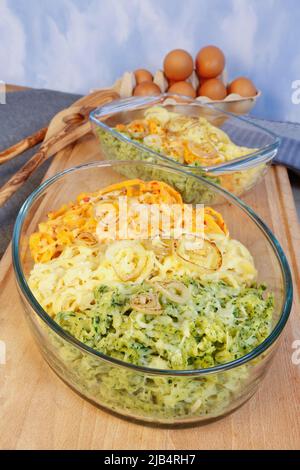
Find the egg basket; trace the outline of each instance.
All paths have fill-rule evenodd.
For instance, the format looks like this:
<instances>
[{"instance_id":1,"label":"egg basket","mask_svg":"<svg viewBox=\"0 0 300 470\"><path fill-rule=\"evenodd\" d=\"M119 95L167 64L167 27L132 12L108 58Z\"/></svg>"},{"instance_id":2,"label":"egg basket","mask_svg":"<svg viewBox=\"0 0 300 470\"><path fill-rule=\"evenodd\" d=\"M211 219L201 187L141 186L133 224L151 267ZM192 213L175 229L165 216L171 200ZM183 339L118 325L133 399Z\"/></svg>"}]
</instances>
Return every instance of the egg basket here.
<instances>
[{"instance_id":1,"label":"egg basket","mask_svg":"<svg viewBox=\"0 0 300 470\"><path fill-rule=\"evenodd\" d=\"M200 96L195 99L202 104L209 103L217 104L219 109L239 115L248 114L255 105L257 100L261 95L261 91L258 90L256 95L252 97L242 97L241 95L234 93L228 94L224 100L213 100L204 96ZM125 72L122 77L116 80L116 81L109 89L118 93L121 98L128 98L132 96L136 85L136 80L133 72ZM162 93L166 92L168 87L168 83L162 70L157 70L153 77L153 81L160 89ZM196 89L198 88L199 82L196 72L194 71L187 81ZM226 84L226 72L224 71L222 75L222 79ZM90 91L96 91L95 89Z\"/></svg>"}]
</instances>

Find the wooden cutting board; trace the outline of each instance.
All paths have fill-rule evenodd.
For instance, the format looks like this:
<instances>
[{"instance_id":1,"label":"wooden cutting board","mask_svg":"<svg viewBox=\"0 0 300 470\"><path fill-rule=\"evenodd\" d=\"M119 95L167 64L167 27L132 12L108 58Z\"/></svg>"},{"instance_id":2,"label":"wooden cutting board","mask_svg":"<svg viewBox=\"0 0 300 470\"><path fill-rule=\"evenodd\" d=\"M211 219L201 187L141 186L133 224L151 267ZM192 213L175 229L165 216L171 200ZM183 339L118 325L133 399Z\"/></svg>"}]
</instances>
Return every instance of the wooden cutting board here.
<instances>
[{"instance_id":1,"label":"wooden cutting board","mask_svg":"<svg viewBox=\"0 0 300 470\"><path fill-rule=\"evenodd\" d=\"M99 409L83 399L60 380L43 360L26 324L14 280L10 249L5 254L0 265L0 340L6 343L6 363L0 366L0 449L7 449L162 449L166 450L177 449L296 449L300 447L300 366L292 363L293 341L300 340L300 309L298 288L300 281L300 268L298 248L300 241L300 232L292 194L286 170L280 166L271 169L263 182L246 197L246 201L267 223L275 233L287 255L293 272L295 291L293 312L282 336L280 348L269 372L256 395L242 407L229 416L211 423L183 429L161 428L128 422ZM92 135L88 135L58 154L47 173L48 177L66 168L85 162L101 159L97 142Z\"/></svg>"}]
</instances>

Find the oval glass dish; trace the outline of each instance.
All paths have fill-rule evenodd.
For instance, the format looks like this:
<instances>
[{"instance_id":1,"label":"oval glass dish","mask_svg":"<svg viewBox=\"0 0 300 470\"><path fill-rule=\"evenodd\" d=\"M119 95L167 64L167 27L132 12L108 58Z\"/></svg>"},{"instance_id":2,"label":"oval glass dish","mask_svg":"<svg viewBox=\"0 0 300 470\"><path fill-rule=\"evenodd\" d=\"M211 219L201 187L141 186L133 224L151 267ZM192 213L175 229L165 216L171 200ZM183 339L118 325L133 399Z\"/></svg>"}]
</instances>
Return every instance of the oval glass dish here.
<instances>
[{"instance_id":1,"label":"oval glass dish","mask_svg":"<svg viewBox=\"0 0 300 470\"><path fill-rule=\"evenodd\" d=\"M204 421L224 415L240 406L254 394L267 371L278 345L278 339L289 316L292 302L292 280L287 260L278 242L268 228L254 212L242 202L209 181L170 167L142 162L113 162L92 163L69 169L50 178L34 191L21 208L14 229L12 247L14 270L27 321L34 337L45 359L54 371L75 390L95 404L127 417L148 422L174 424ZM245 355L225 363L219 363L211 367L181 370L147 367L127 362L107 355L74 337L51 317L38 301L27 283L34 264L30 250L30 237L47 218L47 214L72 200L76 200L78 192L87 193L98 191L102 188L124 181L124 174L134 174L137 170L145 179L154 171L164 181L177 181L176 186L184 189L187 181L191 181L198 197L197 203L202 203L201 192L196 192L199 184L218 197L220 205L215 207L224 217L231 237L241 242L251 252L258 275L256 282L265 284L274 297L274 308L269 333L261 343ZM50 265L50 286L44 282L45 296L59 281L55 280L54 267L60 255ZM80 261L74 268L85 277L86 264ZM102 289L100 297L106 290Z\"/></svg>"},{"instance_id":2,"label":"oval glass dish","mask_svg":"<svg viewBox=\"0 0 300 470\"><path fill-rule=\"evenodd\" d=\"M94 132L99 140L104 158L111 160L133 160L172 165L178 168L205 178L219 185L235 195L240 196L255 186L265 174L277 152L281 140L273 133L253 123L249 119L241 117L225 111L212 104L202 104L198 101L174 95L165 94L157 97L134 97L117 101L99 108L92 112L90 116ZM211 139L199 140L194 128L184 132L184 122L180 131L172 132L164 123L164 142L157 147L155 143L162 135L157 136L157 131L148 131L145 139L140 132L130 134L120 129L133 122L139 123L152 108L157 106L162 107L169 112L177 113L181 118L198 120L203 117L208 123L224 132L216 137L213 128L208 129L208 135L212 135ZM214 203L215 194L203 187L202 198L208 203ZM220 151L221 146L216 147L215 137L219 139L225 150ZM200 144L201 159L197 150L193 150ZM202 121L198 130L198 136L204 126ZM169 144L168 150L164 151L166 138ZM208 150L205 157L205 149L207 145L214 151ZM155 125L156 115L149 123ZM239 153L238 146L241 150L242 156L236 157ZM228 144L235 143L228 151ZM189 151L191 142L193 151ZM178 144L183 148L178 151Z\"/></svg>"}]
</instances>

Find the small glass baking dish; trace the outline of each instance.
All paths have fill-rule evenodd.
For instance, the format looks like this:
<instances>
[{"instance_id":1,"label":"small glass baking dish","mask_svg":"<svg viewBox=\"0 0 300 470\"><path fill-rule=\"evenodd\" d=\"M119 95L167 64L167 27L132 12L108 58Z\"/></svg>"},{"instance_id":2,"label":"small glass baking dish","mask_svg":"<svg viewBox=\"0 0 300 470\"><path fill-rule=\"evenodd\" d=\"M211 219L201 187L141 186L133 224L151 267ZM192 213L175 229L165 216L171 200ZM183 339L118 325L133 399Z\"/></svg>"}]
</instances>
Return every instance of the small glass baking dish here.
<instances>
[{"instance_id":1,"label":"small glass baking dish","mask_svg":"<svg viewBox=\"0 0 300 470\"><path fill-rule=\"evenodd\" d=\"M208 179L221 186L230 192L238 196L242 195L257 184L265 174L277 152L281 140L276 135L260 126L252 123L249 119L240 117L225 111L212 104L201 104L195 100L168 94L164 94L157 97L133 97L116 101L98 108L91 113L90 117L94 131L100 142L102 152L105 159L124 160L134 160L173 165L180 169ZM146 110L157 105L166 107L167 110L186 116L207 118L208 122L224 131L235 144L253 149L249 154L229 161L208 166L193 165L180 162L169 156L163 154L123 134L114 128L119 124L127 124L135 120L143 118ZM213 203L215 195L210 191L202 195L203 202Z\"/></svg>"}]
</instances>

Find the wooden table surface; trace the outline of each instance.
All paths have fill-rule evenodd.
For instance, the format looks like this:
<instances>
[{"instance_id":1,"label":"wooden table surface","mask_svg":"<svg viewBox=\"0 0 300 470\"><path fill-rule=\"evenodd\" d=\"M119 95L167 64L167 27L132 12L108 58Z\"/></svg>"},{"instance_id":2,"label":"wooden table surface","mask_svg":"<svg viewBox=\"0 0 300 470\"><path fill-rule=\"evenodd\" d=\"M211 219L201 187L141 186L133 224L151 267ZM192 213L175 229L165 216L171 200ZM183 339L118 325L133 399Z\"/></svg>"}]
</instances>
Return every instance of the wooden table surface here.
<instances>
[{"instance_id":1,"label":"wooden table surface","mask_svg":"<svg viewBox=\"0 0 300 470\"><path fill-rule=\"evenodd\" d=\"M300 232L290 185L286 170L281 167L273 167L265 179L245 199L270 226L285 250L293 273L295 292L293 308L290 319L283 333L279 350L268 374L255 396L235 412L220 420L204 425L183 429L165 429L129 422L97 408L76 394L56 376L42 358L25 322L22 308L15 285L10 250L5 253L0 265L0 340L6 343L6 363L0 366L0 449L7 449L208 449L296 449L300 447L300 366L292 363L293 342L300 339L299 300L300 267L299 254ZM91 135L57 155L48 171L47 177L72 165L101 158L97 143Z\"/></svg>"}]
</instances>

